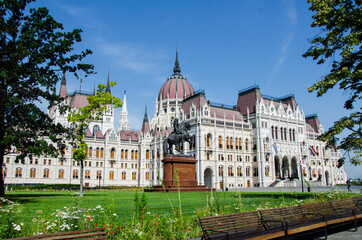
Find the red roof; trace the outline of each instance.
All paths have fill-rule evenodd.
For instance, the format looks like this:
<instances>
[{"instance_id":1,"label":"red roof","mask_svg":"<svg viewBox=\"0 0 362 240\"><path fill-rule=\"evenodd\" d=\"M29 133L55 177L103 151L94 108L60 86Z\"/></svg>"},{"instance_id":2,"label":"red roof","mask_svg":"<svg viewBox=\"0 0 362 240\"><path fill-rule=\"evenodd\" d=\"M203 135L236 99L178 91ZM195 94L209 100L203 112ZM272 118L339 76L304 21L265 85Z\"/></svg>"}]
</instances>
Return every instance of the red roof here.
<instances>
[{"instance_id":1,"label":"red roof","mask_svg":"<svg viewBox=\"0 0 362 240\"><path fill-rule=\"evenodd\" d=\"M130 140L131 138L131 141L138 141L139 137L139 132L135 131L127 130L123 130L119 132L121 133L120 134L121 140Z\"/></svg>"},{"instance_id":2,"label":"red roof","mask_svg":"<svg viewBox=\"0 0 362 240\"><path fill-rule=\"evenodd\" d=\"M174 75L165 82L161 88L160 93L159 91L158 99L159 101L167 99L168 97L171 99L175 99L176 97L179 99L183 99L188 96L194 94L194 90L190 83L182 76L180 75Z\"/></svg>"}]
</instances>

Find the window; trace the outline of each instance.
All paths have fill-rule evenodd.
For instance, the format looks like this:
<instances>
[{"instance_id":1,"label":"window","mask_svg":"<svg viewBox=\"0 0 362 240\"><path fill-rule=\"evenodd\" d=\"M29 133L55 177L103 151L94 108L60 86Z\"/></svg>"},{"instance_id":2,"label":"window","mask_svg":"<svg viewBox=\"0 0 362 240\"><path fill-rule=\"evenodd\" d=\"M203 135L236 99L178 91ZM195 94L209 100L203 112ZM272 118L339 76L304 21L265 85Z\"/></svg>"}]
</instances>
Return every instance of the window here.
<instances>
[{"instance_id":1,"label":"window","mask_svg":"<svg viewBox=\"0 0 362 240\"><path fill-rule=\"evenodd\" d=\"M229 137L226 137L226 148L229 149L230 148L229 143Z\"/></svg>"},{"instance_id":2,"label":"window","mask_svg":"<svg viewBox=\"0 0 362 240\"><path fill-rule=\"evenodd\" d=\"M89 157L92 157L92 147L89 147L88 154Z\"/></svg>"},{"instance_id":3,"label":"window","mask_svg":"<svg viewBox=\"0 0 362 240\"><path fill-rule=\"evenodd\" d=\"M36 170L37 169L34 168L30 169L30 178L36 178Z\"/></svg>"},{"instance_id":4,"label":"window","mask_svg":"<svg viewBox=\"0 0 362 240\"><path fill-rule=\"evenodd\" d=\"M242 147L241 138L239 138L239 150L242 150Z\"/></svg>"},{"instance_id":5,"label":"window","mask_svg":"<svg viewBox=\"0 0 362 240\"><path fill-rule=\"evenodd\" d=\"M90 172L91 171L87 170L85 172L85 179L90 179Z\"/></svg>"},{"instance_id":6,"label":"window","mask_svg":"<svg viewBox=\"0 0 362 240\"><path fill-rule=\"evenodd\" d=\"M271 129L272 135L272 139L274 139L274 126L272 126Z\"/></svg>"},{"instance_id":7,"label":"window","mask_svg":"<svg viewBox=\"0 0 362 240\"><path fill-rule=\"evenodd\" d=\"M99 158L100 154L100 153L99 150L100 152L99 148L96 148L96 157Z\"/></svg>"},{"instance_id":8,"label":"window","mask_svg":"<svg viewBox=\"0 0 362 240\"><path fill-rule=\"evenodd\" d=\"M47 178L49 178L49 171L50 173L49 169L44 169L44 176L42 177Z\"/></svg>"},{"instance_id":9,"label":"window","mask_svg":"<svg viewBox=\"0 0 362 240\"><path fill-rule=\"evenodd\" d=\"M112 161L110 164L111 169L112 168L114 167L114 163Z\"/></svg>"},{"instance_id":10,"label":"window","mask_svg":"<svg viewBox=\"0 0 362 240\"><path fill-rule=\"evenodd\" d=\"M125 150L125 159L128 159L128 150Z\"/></svg>"},{"instance_id":11,"label":"window","mask_svg":"<svg viewBox=\"0 0 362 240\"><path fill-rule=\"evenodd\" d=\"M124 159L124 150L122 148L121 153L121 159Z\"/></svg>"},{"instance_id":12,"label":"window","mask_svg":"<svg viewBox=\"0 0 362 240\"><path fill-rule=\"evenodd\" d=\"M122 172L122 180L126 180L126 172L124 172L126 171Z\"/></svg>"},{"instance_id":13,"label":"window","mask_svg":"<svg viewBox=\"0 0 362 240\"><path fill-rule=\"evenodd\" d=\"M207 135L206 142L206 146L209 147L211 146L212 135L210 133L208 134Z\"/></svg>"},{"instance_id":14,"label":"window","mask_svg":"<svg viewBox=\"0 0 362 240\"><path fill-rule=\"evenodd\" d=\"M6 159L6 163L10 163L10 157L7 157Z\"/></svg>"},{"instance_id":15,"label":"window","mask_svg":"<svg viewBox=\"0 0 362 240\"><path fill-rule=\"evenodd\" d=\"M283 128L280 128L280 132L281 140L285 140L283 138Z\"/></svg>"},{"instance_id":16,"label":"window","mask_svg":"<svg viewBox=\"0 0 362 240\"><path fill-rule=\"evenodd\" d=\"M222 149L223 147L222 141L222 137L220 135L218 139L219 143L219 148Z\"/></svg>"},{"instance_id":17,"label":"window","mask_svg":"<svg viewBox=\"0 0 362 240\"><path fill-rule=\"evenodd\" d=\"M224 155L223 154L219 154L218 157L219 162L220 161L224 161Z\"/></svg>"},{"instance_id":18,"label":"window","mask_svg":"<svg viewBox=\"0 0 362 240\"><path fill-rule=\"evenodd\" d=\"M253 176L256 177L258 176L258 168L253 168Z\"/></svg>"},{"instance_id":19,"label":"window","mask_svg":"<svg viewBox=\"0 0 362 240\"><path fill-rule=\"evenodd\" d=\"M233 149L233 139L234 138L230 137L230 142L229 140L230 144L230 149Z\"/></svg>"},{"instance_id":20,"label":"window","mask_svg":"<svg viewBox=\"0 0 362 240\"><path fill-rule=\"evenodd\" d=\"M78 170L73 170L73 179L78 179L79 178L79 174Z\"/></svg>"},{"instance_id":21,"label":"window","mask_svg":"<svg viewBox=\"0 0 362 240\"><path fill-rule=\"evenodd\" d=\"M218 171L219 169L218 174L219 172L219 176L223 176L223 166L219 166Z\"/></svg>"},{"instance_id":22,"label":"window","mask_svg":"<svg viewBox=\"0 0 362 240\"><path fill-rule=\"evenodd\" d=\"M21 178L22 176L22 168L16 168L16 172L15 177L17 178Z\"/></svg>"},{"instance_id":23,"label":"window","mask_svg":"<svg viewBox=\"0 0 362 240\"><path fill-rule=\"evenodd\" d=\"M102 179L102 174L101 170L98 170L96 176L97 179Z\"/></svg>"},{"instance_id":24,"label":"window","mask_svg":"<svg viewBox=\"0 0 362 240\"><path fill-rule=\"evenodd\" d=\"M250 167L246 167L246 176L250 177Z\"/></svg>"},{"instance_id":25,"label":"window","mask_svg":"<svg viewBox=\"0 0 362 240\"><path fill-rule=\"evenodd\" d=\"M112 148L111 151L111 157L110 155L111 159L113 159L115 158L115 152L116 152L115 148Z\"/></svg>"},{"instance_id":26,"label":"window","mask_svg":"<svg viewBox=\"0 0 362 240\"><path fill-rule=\"evenodd\" d=\"M43 164L46 165L46 161L48 160L44 159L43 160Z\"/></svg>"},{"instance_id":27,"label":"window","mask_svg":"<svg viewBox=\"0 0 362 240\"><path fill-rule=\"evenodd\" d=\"M104 154L104 149L102 147L100 150L100 157L103 158Z\"/></svg>"},{"instance_id":28,"label":"window","mask_svg":"<svg viewBox=\"0 0 362 240\"><path fill-rule=\"evenodd\" d=\"M232 155L228 155L228 161L232 161L233 160L233 156Z\"/></svg>"},{"instance_id":29,"label":"window","mask_svg":"<svg viewBox=\"0 0 362 240\"><path fill-rule=\"evenodd\" d=\"M230 165L228 168L228 176L234 176L233 169L232 165L231 167Z\"/></svg>"},{"instance_id":30,"label":"window","mask_svg":"<svg viewBox=\"0 0 362 240\"><path fill-rule=\"evenodd\" d=\"M58 173L58 177L59 179L63 179L64 177L64 170L62 169L60 169Z\"/></svg>"},{"instance_id":31,"label":"window","mask_svg":"<svg viewBox=\"0 0 362 240\"><path fill-rule=\"evenodd\" d=\"M146 150L146 159L149 159L150 157L150 155L149 150Z\"/></svg>"},{"instance_id":32,"label":"window","mask_svg":"<svg viewBox=\"0 0 362 240\"><path fill-rule=\"evenodd\" d=\"M135 154L135 159L138 159L138 151L136 149Z\"/></svg>"},{"instance_id":33,"label":"window","mask_svg":"<svg viewBox=\"0 0 362 240\"><path fill-rule=\"evenodd\" d=\"M150 176L149 178L150 174L151 173L147 172L145 174L145 180L149 180L150 178Z\"/></svg>"},{"instance_id":34,"label":"window","mask_svg":"<svg viewBox=\"0 0 362 240\"><path fill-rule=\"evenodd\" d=\"M239 139L235 138L235 149L238 150L239 148L238 144L238 140Z\"/></svg>"},{"instance_id":35,"label":"window","mask_svg":"<svg viewBox=\"0 0 362 240\"><path fill-rule=\"evenodd\" d=\"M237 167L237 175L238 177L242 177L243 176L242 171L242 167L238 166L240 167Z\"/></svg>"},{"instance_id":36,"label":"window","mask_svg":"<svg viewBox=\"0 0 362 240\"><path fill-rule=\"evenodd\" d=\"M109 174L109 178L110 180L114 180L114 171L110 171Z\"/></svg>"},{"instance_id":37,"label":"window","mask_svg":"<svg viewBox=\"0 0 362 240\"><path fill-rule=\"evenodd\" d=\"M267 176L268 178L269 174L269 168L267 165L265 168L265 176Z\"/></svg>"},{"instance_id":38,"label":"window","mask_svg":"<svg viewBox=\"0 0 362 240\"><path fill-rule=\"evenodd\" d=\"M131 153L131 159L134 159L134 150L132 150Z\"/></svg>"},{"instance_id":39,"label":"window","mask_svg":"<svg viewBox=\"0 0 362 240\"><path fill-rule=\"evenodd\" d=\"M245 139L245 150L248 151L248 139Z\"/></svg>"},{"instance_id":40,"label":"window","mask_svg":"<svg viewBox=\"0 0 362 240\"><path fill-rule=\"evenodd\" d=\"M48 160L48 165L51 165L51 159Z\"/></svg>"},{"instance_id":41,"label":"window","mask_svg":"<svg viewBox=\"0 0 362 240\"><path fill-rule=\"evenodd\" d=\"M132 180L136 180L136 172L132 172Z\"/></svg>"}]
</instances>

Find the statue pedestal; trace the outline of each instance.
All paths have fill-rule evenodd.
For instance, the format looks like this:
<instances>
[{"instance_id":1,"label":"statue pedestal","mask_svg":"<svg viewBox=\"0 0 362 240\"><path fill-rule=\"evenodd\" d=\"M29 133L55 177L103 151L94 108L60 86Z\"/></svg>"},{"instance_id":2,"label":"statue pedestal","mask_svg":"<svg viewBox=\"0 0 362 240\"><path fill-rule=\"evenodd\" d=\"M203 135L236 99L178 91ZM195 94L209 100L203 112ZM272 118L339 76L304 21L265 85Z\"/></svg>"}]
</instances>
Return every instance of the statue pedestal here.
<instances>
[{"instance_id":1,"label":"statue pedestal","mask_svg":"<svg viewBox=\"0 0 362 240\"><path fill-rule=\"evenodd\" d=\"M197 161L193 157L185 156L177 156L171 155L173 156L168 156L163 159L164 167L163 186L155 186L151 189L145 189L145 191L150 192L164 192L162 191L171 192L178 192L178 185L181 192L206 192L211 190L205 187L207 186L201 185L197 185L195 165ZM177 182L176 171L178 178L178 184Z\"/></svg>"}]
</instances>

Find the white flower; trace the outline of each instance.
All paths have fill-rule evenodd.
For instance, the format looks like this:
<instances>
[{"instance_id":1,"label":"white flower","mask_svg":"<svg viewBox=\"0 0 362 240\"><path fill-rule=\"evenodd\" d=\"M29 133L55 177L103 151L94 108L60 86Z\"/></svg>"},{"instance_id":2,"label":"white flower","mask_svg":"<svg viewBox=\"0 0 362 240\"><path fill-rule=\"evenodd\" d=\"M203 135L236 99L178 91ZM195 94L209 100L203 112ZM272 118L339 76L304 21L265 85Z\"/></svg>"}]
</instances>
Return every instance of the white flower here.
<instances>
[{"instance_id":1,"label":"white flower","mask_svg":"<svg viewBox=\"0 0 362 240\"><path fill-rule=\"evenodd\" d=\"M21 229L20 225L16 225L14 228L14 230L18 231L22 230Z\"/></svg>"}]
</instances>

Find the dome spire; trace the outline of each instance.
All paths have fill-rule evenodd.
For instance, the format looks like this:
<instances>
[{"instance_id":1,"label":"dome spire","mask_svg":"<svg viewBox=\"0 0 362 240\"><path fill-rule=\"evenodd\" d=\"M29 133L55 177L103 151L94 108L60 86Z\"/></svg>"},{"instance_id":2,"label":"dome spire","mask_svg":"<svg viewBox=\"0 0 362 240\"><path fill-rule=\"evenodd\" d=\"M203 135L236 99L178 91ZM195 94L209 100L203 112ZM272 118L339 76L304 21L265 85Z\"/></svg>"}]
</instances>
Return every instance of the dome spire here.
<instances>
[{"instance_id":1,"label":"dome spire","mask_svg":"<svg viewBox=\"0 0 362 240\"><path fill-rule=\"evenodd\" d=\"M181 70L178 59L178 48L176 48L176 56L175 65L173 71L174 71L174 75L181 75L180 72L181 74Z\"/></svg>"}]
</instances>

